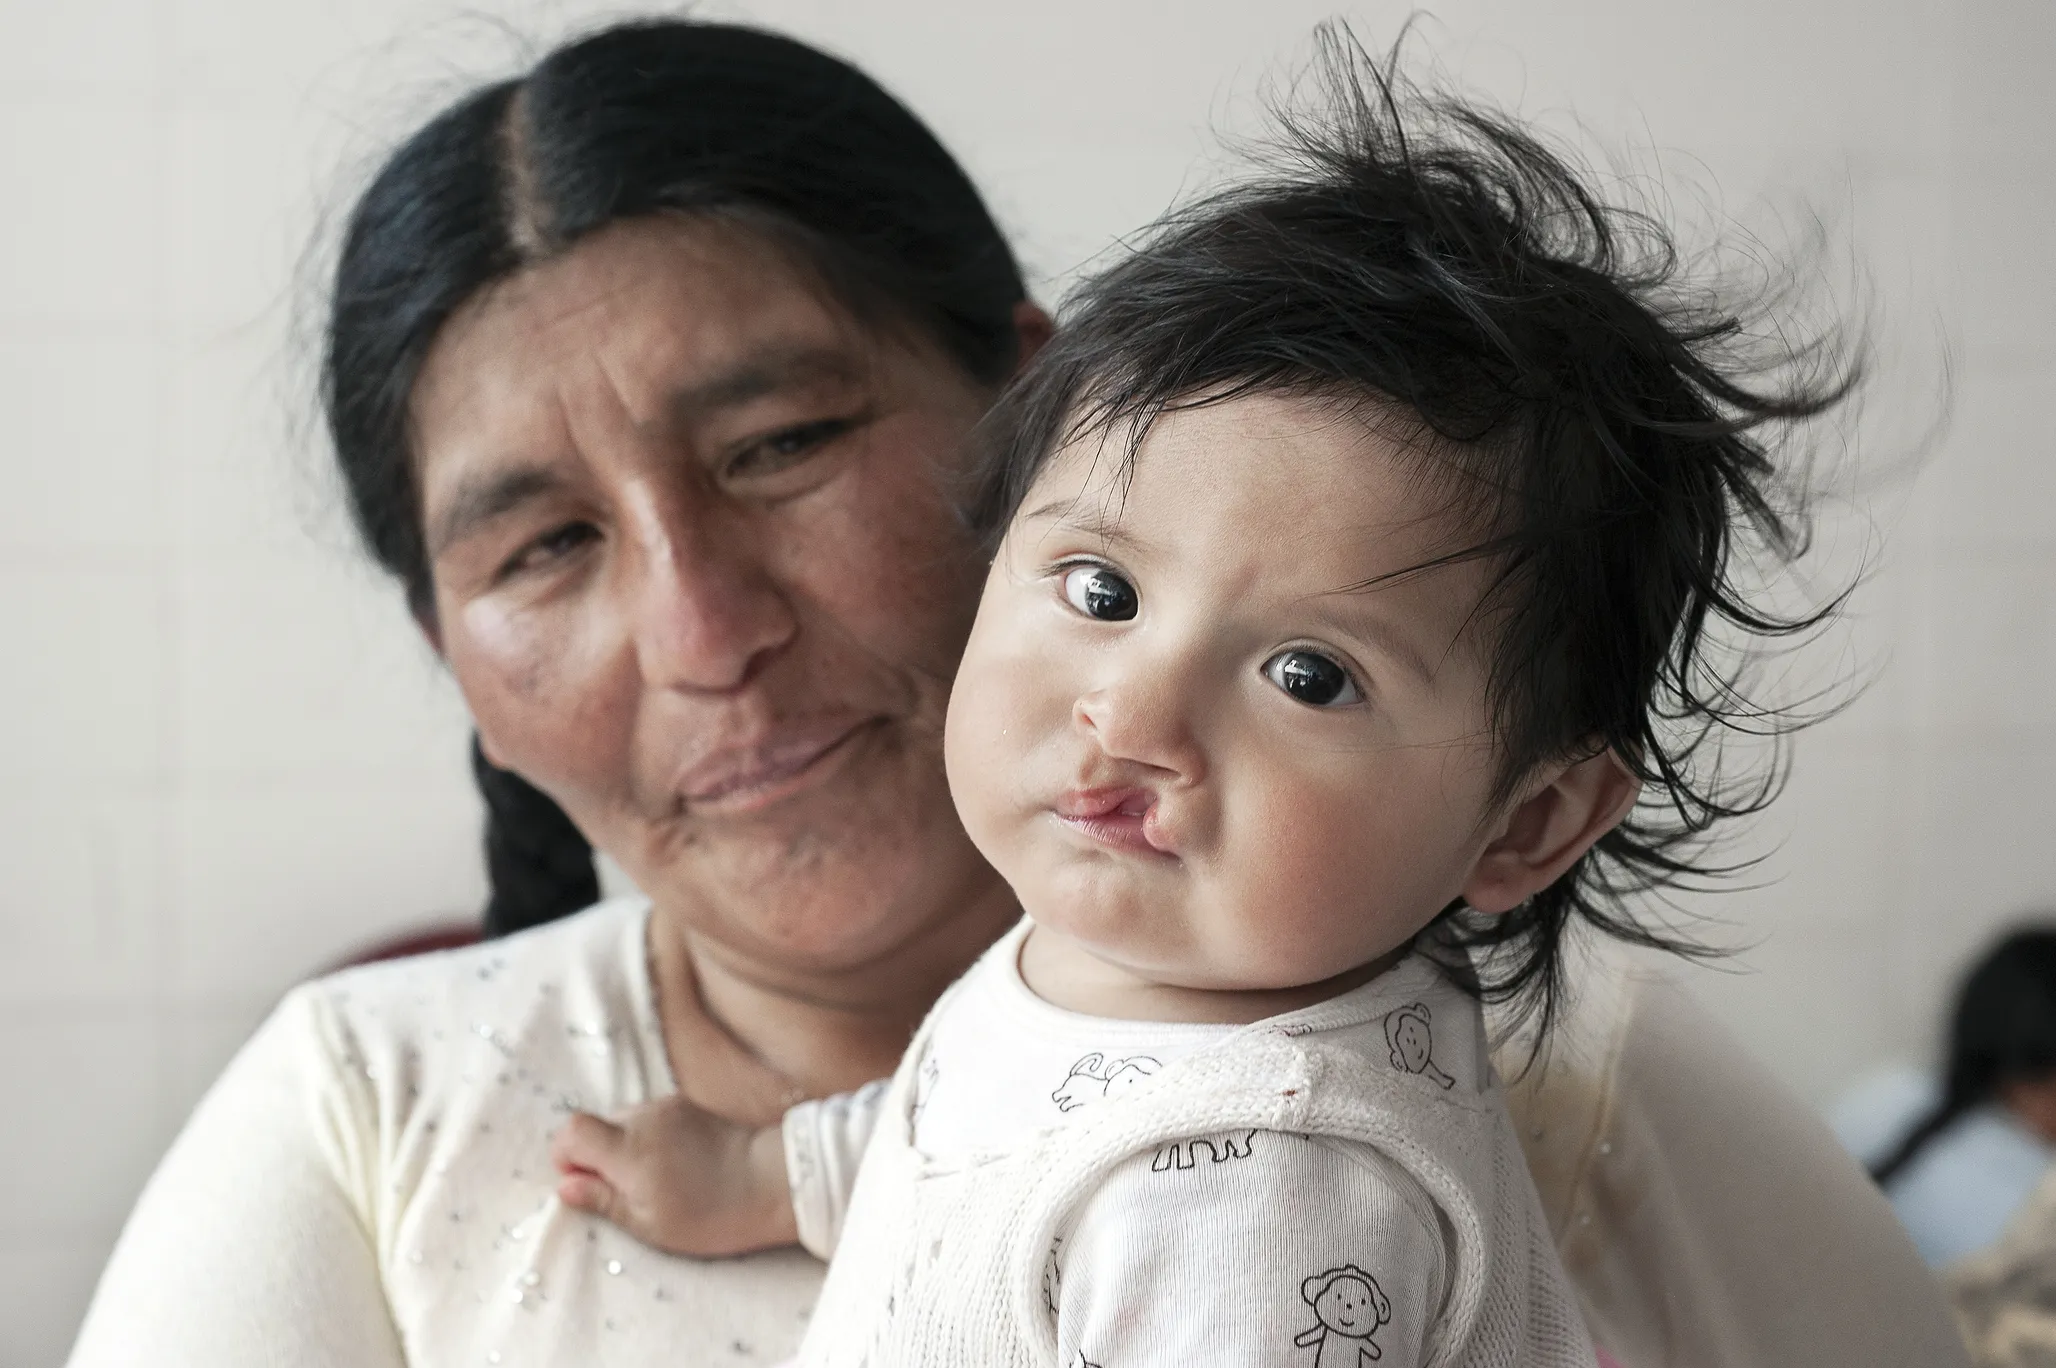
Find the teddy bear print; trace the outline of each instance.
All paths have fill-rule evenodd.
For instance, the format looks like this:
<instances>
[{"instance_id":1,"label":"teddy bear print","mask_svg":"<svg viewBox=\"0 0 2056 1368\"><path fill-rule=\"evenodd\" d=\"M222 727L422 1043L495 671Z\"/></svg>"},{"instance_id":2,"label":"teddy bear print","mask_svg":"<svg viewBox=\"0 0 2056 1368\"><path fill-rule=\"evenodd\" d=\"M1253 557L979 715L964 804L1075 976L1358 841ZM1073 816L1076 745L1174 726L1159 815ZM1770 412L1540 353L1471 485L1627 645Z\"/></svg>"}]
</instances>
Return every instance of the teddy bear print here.
<instances>
[{"instance_id":1,"label":"teddy bear print","mask_svg":"<svg viewBox=\"0 0 2056 1368\"><path fill-rule=\"evenodd\" d=\"M1426 1076L1444 1089L1452 1087L1455 1080L1435 1064L1431 1058L1432 1040L1429 1009L1425 1004L1416 1003L1395 1010L1386 1016L1385 1029L1392 1066L1408 1073Z\"/></svg>"},{"instance_id":2,"label":"teddy bear print","mask_svg":"<svg viewBox=\"0 0 2056 1368\"><path fill-rule=\"evenodd\" d=\"M1199 1153L1204 1150L1211 1163L1221 1163L1250 1156L1255 1129L1248 1129L1214 1136L1175 1141L1158 1149L1153 1157L1152 1172L1193 1169L1197 1163Z\"/></svg>"},{"instance_id":3,"label":"teddy bear print","mask_svg":"<svg viewBox=\"0 0 2056 1368\"><path fill-rule=\"evenodd\" d=\"M1390 1303L1372 1275L1351 1263L1305 1279L1301 1288L1302 1299L1312 1307L1318 1324L1294 1337L1295 1346L1316 1348L1316 1357L1311 1368L1362 1368L1383 1356L1372 1335L1392 1318Z\"/></svg>"},{"instance_id":4,"label":"teddy bear print","mask_svg":"<svg viewBox=\"0 0 2056 1368\"><path fill-rule=\"evenodd\" d=\"M1068 1113L1088 1103L1119 1095L1162 1068L1160 1061L1148 1056L1134 1056L1109 1063L1099 1051L1084 1056L1072 1065L1067 1078L1051 1095L1060 1112Z\"/></svg>"},{"instance_id":5,"label":"teddy bear print","mask_svg":"<svg viewBox=\"0 0 2056 1368\"><path fill-rule=\"evenodd\" d=\"M1060 1254L1063 1238L1057 1236L1052 1243L1044 1264L1041 1287L1043 1302L1046 1310L1053 1317L1057 1316L1061 1297L1062 1272L1060 1262Z\"/></svg>"}]
</instances>

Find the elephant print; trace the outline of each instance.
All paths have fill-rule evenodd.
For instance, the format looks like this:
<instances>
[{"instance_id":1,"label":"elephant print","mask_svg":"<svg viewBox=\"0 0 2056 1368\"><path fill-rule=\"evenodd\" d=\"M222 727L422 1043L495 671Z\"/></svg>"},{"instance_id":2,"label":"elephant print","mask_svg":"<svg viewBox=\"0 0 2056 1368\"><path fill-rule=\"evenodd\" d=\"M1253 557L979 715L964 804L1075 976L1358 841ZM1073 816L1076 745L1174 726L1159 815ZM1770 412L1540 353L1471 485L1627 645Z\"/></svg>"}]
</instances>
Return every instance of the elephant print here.
<instances>
[{"instance_id":1,"label":"elephant print","mask_svg":"<svg viewBox=\"0 0 2056 1368\"><path fill-rule=\"evenodd\" d=\"M1415 1003L1395 1010L1386 1016L1385 1029L1392 1066L1408 1073L1426 1076L1444 1089L1450 1089L1456 1081L1432 1061L1432 1040L1429 1009L1425 1004Z\"/></svg>"},{"instance_id":2,"label":"elephant print","mask_svg":"<svg viewBox=\"0 0 2056 1368\"><path fill-rule=\"evenodd\" d=\"M1160 1061L1148 1056L1136 1056L1109 1062L1097 1051L1083 1057L1073 1064L1066 1079L1051 1095L1060 1112L1068 1113L1090 1102L1119 1095L1162 1068Z\"/></svg>"},{"instance_id":3,"label":"elephant print","mask_svg":"<svg viewBox=\"0 0 2056 1368\"><path fill-rule=\"evenodd\" d=\"M1311 1368L1363 1368L1383 1356L1373 1337L1377 1329L1391 1320L1390 1302L1371 1274L1352 1264L1326 1271L1303 1280L1301 1298L1312 1307L1318 1323L1295 1337L1295 1346L1316 1348L1316 1357Z\"/></svg>"},{"instance_id":4,"label":"elephant print","mask_svg":"<svg viewBox=\"0 0 2056 1368\"><path fill-rule=\"evenodd\" d=\"M1158 1149L1152 1161L1152 1172L1192 1169L1197 1165L1199 1153L1203 1148L1212 1164L1250 1156L1255 1129L1243 1131L1225 1133L1215 1136L1175 1141Z\"/></svg>"}]
</instances>

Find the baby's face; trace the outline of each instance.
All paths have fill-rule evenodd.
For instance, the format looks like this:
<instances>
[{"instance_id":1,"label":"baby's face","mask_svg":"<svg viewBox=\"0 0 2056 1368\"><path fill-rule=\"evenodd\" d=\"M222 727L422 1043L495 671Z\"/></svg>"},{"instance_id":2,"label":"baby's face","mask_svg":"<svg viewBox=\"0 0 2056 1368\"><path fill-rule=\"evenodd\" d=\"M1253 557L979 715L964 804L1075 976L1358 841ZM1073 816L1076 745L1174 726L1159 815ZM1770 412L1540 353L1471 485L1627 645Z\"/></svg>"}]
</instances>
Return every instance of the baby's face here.
<instances>
[{"instance_id":1,"label":"baby's face","mask_svg":"<svg viewBox=\"0 0 2056 1368\"><path fill-rule=\"evenodd\" d=\"M1082 443L1057 455L1024 502L993 566L952 697L945 747L952 790L969 833L1038 923L1077 939L1097 956L1153 982L1212 989L1282 988L1318 982L1371 961L1402 943L1459 894L1488 839L1494 761L1485 698L1484 631L1473 620L1489 569L1472 560L1361 589L1472 541L1386 440L1319 404L1278 397L1252 397L1164 417L1153 427L1124 489L1115 444Z\"/></svg>"}]
</instances>

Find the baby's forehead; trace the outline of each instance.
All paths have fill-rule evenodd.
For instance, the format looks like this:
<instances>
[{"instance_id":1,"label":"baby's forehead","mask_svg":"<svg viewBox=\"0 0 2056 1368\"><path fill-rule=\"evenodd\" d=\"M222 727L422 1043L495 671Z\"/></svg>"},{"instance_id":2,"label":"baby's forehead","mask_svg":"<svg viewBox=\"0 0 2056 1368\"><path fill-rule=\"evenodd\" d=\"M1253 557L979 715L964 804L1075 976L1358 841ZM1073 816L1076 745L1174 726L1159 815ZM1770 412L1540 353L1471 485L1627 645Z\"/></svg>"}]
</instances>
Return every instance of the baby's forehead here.
<instances>
[{"instance_id":1,"label":"baby's forehead","mask_svg":"<svg viewBox=\"0 0 2056 1368\"><path fill-rule=\"evenodd\" d=\"M1385 421L1381 410L1292 395L1250 394L1223 401L1165 410L1146 424L1127 420L1076 433L1041 469L1021 504L1015 526L1042 536L1055 532L1090 537L1145 553L1204 547L1209 558L1256 580L1283 577L1299 592L1335 592L1425 578L1466 563L1465 551L1482 540L1461 473L1444 453L1412 439L1405 426Z\"/></svg>"},{"instance_id":2,"label":"baby's forehead","mask_svg":"<svg viewBox=\"0 0 2056 1368\"><path fill-rule=\"evenodd\" d=\"M1474 478L1467 448L1436 436L1418 415L1383 400L1254 391L1218 400L1191 401L1149 413L1078 420L1037 471L1023 509L1037 496L1064 492L1125 517L1127 496L1139 487L1206 493L1229 503L1258 493L1319 508L1341 496L1352 509L1372 512L1381 521L1492 522L1490 491Z\"/></svg>"}]
</instances>

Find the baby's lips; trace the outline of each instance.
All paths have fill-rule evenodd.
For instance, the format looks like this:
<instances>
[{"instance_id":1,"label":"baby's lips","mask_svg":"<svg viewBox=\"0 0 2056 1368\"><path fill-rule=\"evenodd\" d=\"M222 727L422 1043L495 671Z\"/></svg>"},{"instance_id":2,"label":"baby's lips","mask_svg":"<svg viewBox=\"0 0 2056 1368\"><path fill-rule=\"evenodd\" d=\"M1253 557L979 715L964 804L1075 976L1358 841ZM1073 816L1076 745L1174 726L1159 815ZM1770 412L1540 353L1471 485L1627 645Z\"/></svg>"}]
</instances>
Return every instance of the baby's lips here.
<instances>
[{"instance_id":1,"label":"baby's lips","mask_svg":"<svg viewBox=\"0 0 2056 1368\"><path fill-rule=\"evenodd\" d=\"M1108 786L1066 791L1057 798L1054 807L1059 816L1076 820L1090 820L1116 816L1146 818L1157 803L1156 795L1152 790L1139 786Z\"/></svg>"}]
</instances>

